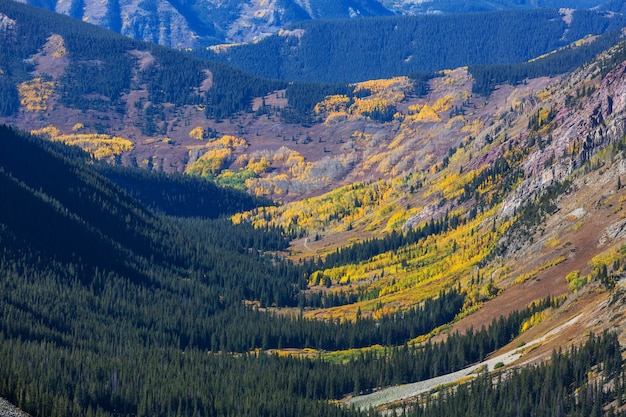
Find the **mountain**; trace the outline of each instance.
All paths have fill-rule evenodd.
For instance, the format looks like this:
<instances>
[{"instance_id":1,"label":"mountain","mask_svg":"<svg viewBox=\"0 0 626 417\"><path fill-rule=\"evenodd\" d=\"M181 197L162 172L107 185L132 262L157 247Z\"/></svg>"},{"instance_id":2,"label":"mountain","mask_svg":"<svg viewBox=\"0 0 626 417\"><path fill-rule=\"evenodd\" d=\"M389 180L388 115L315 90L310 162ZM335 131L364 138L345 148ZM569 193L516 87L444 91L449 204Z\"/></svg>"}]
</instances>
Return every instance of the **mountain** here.
<instances>
[{"instance_id":1,"label":"mountain","mask_svg":"<svg viewBox=\"0 0 626 417\"><path fill-rule=\"evenodd\" d=\"M311 20L348 19L397 15L448 14L514 9L594 9L623 12L621 2L604 2L595 0L495 1L480 1L436 0L432 1L322 0L280 0L262 1L258 0L238 1L192 0L188 1L172 0L108 0L104 2L93 0L58 1L54 0L20 0L20 1L90 22L133 38L176 48L200 47L226 43L246 43L255 41L288 28L294 23Z\"/></svg>"},{"instance_id":2,"label":"mountain","mask_svg":"<svg viewBox=\"0 0 626 417\"><path fill-rule=\"evenodd\" d=\"M24 2L92 23L133 38L176 48L182 48L228 42L248 42L275 32L296 21L315 19L337 19L357 17L384 16L393 14L376 0L342 0L338 1L318 0L305 1L297 0L277 0L265 1L253 0L244 2L231 0L226 1L204 0L181 1L177 0L146 0L142 1L126 0L112 0L104 2L89 0L74 0L67 2L52 0L24 0Z\"/></svg>"},{"instance_id":3,"label":"mountain","mask_svg":"<svg viewBox=\"0 0 626 417\"><path fill-rule=\"evenodd\" d=\"M622 354L625 340L626 200L626 45L619 31L583 38L525 62L470 66L346 84L289 83L263 79L183 53L135 41L59 15L16 3L0 2L0 100L4 125L0 126L0 396L34 416L99 415L315 416L440 415L626 415L626 370ZM216 182L245 190L217 187Z\"/></svg>"},{"instance_id":4,"label":"mountain","mask_svg":"<svg viewBox=\"0 0 626 417\"><path fill-rule=\"evenodd\" d=\"M437 0L415 1L382 0L381 3L386 7L398 14L408 14L412 15L423 14L440 14L478 12L498 10L518 9L594 9L617 11L622 7L617 2L592 0L568 0L564 1L558 0L528 0L514 1L506 0L484 1L474 1L470 2L457 0Z\"/></svg>"},{"instance_id":5,"label":"mountain","mask_svg":"<svg viewBox=\"0 0 626 417\"><path fill-rule=\"evenodd\" d=\"M220 63L200 60L187 53L135 41L73 19L17 3L7 2L0 4L3 22L0 110L1 121L61 142L78 145L100 159L111 163L160 171L192 174L283 201L321 194L337 186L375 179L388 179L430 166L466 139L467 133L488 125L496 109L506 106L506 97L494 90L498 84L510 83L523 92L538 88L544 83L540 77L554 77L571 71L620 40L620 31L590 37L523 64L479 65L436 73L413 73L407 76L349 84L289 83L255 77ZM381 152L382 148L400 142L404 136L412 139L403 146ZM592 14L589 22L614 22L606 19L594 20L598 15ZM541 12L540 16L559 16L553 12ZM438 146L427 145L437 138ZM561 27L554 37L562 37Z\"/></svg>"},{"instance_id":6,"label":"mountain","mask_svg":"<svg viewBox=\"0 0 626 417\"><path fill-rule=\"evenodd\" d=\"M481 113L493 115L486 126L472 116L472 101L455 115L447 115L450 97L413 107L411 127L379 150L368 163L383 163L393 150L402 150L391 159L414 152L420 123L465 126L462 142L450 147L441 133L424 144L433 147L411 171L390 179L356 182L322 195L276 206L262 207L248 200L251 210L223 219L205 219L184 213L168 216L141 203L154 180L145 172L110 170L81 150L0 126L0 298L0 395L32 415L194 415L300 415L376 415L387 408L413 415L461 414L469 406L483 413L550 414L555 407L573 415L624 414L624 305L623 273L626 261L623 209L626 193L621 179L626 171L625 137L626 45L622 43L564 77L529 80L519 87L499 86ZM419 394L396 394L393 386L434 379L482 362L488 356L498 361ZM159 174L169 193L156 198L158 205L190 197L197 181ZM442 92L438 88L456 88L471 82L464 68L430 80L431 99ZM376 402L363 395L384 387L388 399ZM363 131L353 144L379 140ZM444 157L435 157L434 146L447 148ZM359 397L366 405L340 407ZM398 80L388 85L368 84L387 92ZM231 197L246 200L246 195L231 191Z\"/></svg>"},{"instance_id":7,"label":"mountain","mask_svg":"<svg viewBox=\"0 0 626 417\"><path fill-rule=\"evenodd\" d=\"M524 62L568 45L590 35L596 35L621 29L626 23L623 15L597 11L540 9L536 10L511 10L477 13L442 15L410 16L348 20L311 21L294 24L290 28L252 44L213 47L206 50L195 50L196 54L202 57L227 63L261 77L291 81L336 83L341 82L353 82L411 74L415 72L436 71L470 65L507 64Z\"/></svg>"}]
</instances>

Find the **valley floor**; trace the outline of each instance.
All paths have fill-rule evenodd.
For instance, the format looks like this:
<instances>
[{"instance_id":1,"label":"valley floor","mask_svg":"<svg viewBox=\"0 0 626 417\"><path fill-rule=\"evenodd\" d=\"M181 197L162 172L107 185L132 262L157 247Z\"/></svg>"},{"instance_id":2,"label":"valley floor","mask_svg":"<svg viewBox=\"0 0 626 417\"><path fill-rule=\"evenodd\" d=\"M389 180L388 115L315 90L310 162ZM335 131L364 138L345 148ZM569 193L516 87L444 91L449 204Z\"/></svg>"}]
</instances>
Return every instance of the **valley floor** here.
<instances>
[{"instance_id":1,"label":"valley floor","mask_svg":"<svg viewBox=\"0 0 626 417\"><path fill-rule=\"evenodd\" d=\"M531 347L545 342L562 331L580 320L581 316L577 315L565 323L555 328L544 335L525 344L521 347L473 365L458 371L426 380L387 388L381 390L370 394L353 397L346 401L345 404L362 410L366 410L372 407L378 407L412 398L430 391L438 387L463 381L475 374L481 369L493 370L496 364L500 363L505 366L513 363L522 357Z\"/></svg>"}]
</instances>

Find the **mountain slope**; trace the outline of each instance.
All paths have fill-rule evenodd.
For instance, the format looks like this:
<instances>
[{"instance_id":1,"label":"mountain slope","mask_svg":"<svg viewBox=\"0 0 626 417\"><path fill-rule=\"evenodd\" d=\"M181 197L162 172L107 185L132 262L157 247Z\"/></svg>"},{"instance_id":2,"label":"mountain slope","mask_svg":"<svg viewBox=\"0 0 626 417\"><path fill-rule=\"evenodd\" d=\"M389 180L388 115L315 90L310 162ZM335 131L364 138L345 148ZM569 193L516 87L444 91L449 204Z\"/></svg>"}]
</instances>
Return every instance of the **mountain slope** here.
<instances>
[{"instance_id":1,"label":"mountain slope","mask_svg":"<svg viewBox=\"0 0 626 417\"><path fill-rule=\"evenodd\" d=\"M410 14L421 14L428 13L432 14L443 13L458 13L513 9L530 9L535 8L560 9L564 8L573 9L598 9L605 10L620 11L620 6L611 1L585 0L530 0L514 1L506 0L484 1L477 1L469 2L457 0L432 0L417 2L412 1L382 0L381 3L397 13Z\"/></svg>"},{"instance_id":2,"label":"mountain slope","mask_svg":"<svg viewBox=\"0 0 626 417\"><path fill-rule=\"evenodd\" d=\"M449 386L407 404L406 412L420 415L459 414L470 404L478 412L516 415L519 410L548 415L557 408L577 415L624 414L626 376L623 367L626 243L624 215L626 158L626 45L622 42L571 73L523 80L518 85L499 85L487 96L472 95L474 79L467 68L445 71L433 78L401 77L304 91L326 92L302 124L287 124L279 110L295 87L257 97L256 113L209 121L193 100L208 77L206 63L165 50L94 35L93 50L73 50L79 35L59 24L57 35L19 22L33 9L17 7L5 20L3 35L30 34L31 46L3 40L32 61L12 60L3 69L3 77L25 77L19 97L28 99L7 120L49 123L47 105L61 103L64 95L48 93L60 84L91 105L72 115L90 114L102 123L129 111L125 96L147 94L133 83L153 83L151 105L159 103L154 97L168 97L162 112L199 112L203 124L176 125L190 145L188 172L225 181L236 177L261 194L281 196L286 203L237 213L229 221L192 218L182 205L195 192L215 192L194 180L105 169L80 150L0 127L0 394L33 415L129 415L344 416L377 414L337 406L338 400L390 386L428 379L462 369L498 352L522 349L519 361L480 372L471 385ZM130 72L130 86L114 84L95 93L73 76L74 91L58 81L77 53L79 68L102 76L98 42L122 54L113 59L122 73ZM47 138L85 145L77 119L69 118L67 132L40 129ZM179 92L166 63L192 66L194 75ZM260 201L225 191L226 196L240 196L239 209ZM172 146L164 139L144 144L151 150ZM114 148L127 144L120 138L99 138ZM154 213L132 196L174 216ZM167 186L172 195L164 196L153 190ZM540 338L552 330L558 333L548 340ZM161 122L152 108L149 120ZM36 82L33 71L46 71ZM479 402L490 397L490 409Z\"/></svg>"},{"instance_id":3,"label":"mountain slope","mask_svg":"<svg viewBox=\"0 0 626 417\"><path fill-rule=\"evenodd\" d=\"M317 0L228 1L200 0L187 1L167 0L140 1L134 0L111 0L104 2L92 0L73 0L68 2L55 0L20 0L20 1L90 22L133 38L176 48L199 47L216 44L251 42L287 28L293 23L309 20L343 19L388 16L395 14L449 14L514 9L562 9L596 9L623 12L621 4L594 0L506 1L473 1L443 0L414 2L410 1L344 0L339 1Z\"/></svg>"},{"instance_id":4,"label":"mountain slope","mask_svg":"<svg viewBox=\"0 0 626 417\"><path fill-rule=\"evenodd\" d=\"M1 52L4 56L0 78L2 121L64 143L78 145L96 157L115 164L196 175L261 195L286 201L320 194L339 185L412 174L416 170L428 170L455 148L489 124L501 108L507 107L507 91L514 87L517 101L548 82L543 76L561 76L619 40L620 32L587 38L531 62L517 65L474 66L436 74L418 73L389 79L350 84L289 83L257 78L218 63L199 60L185 53L134 41L59 15L8 1L0 4L4 24ZM503 86L492 95L497 83L511 82L515 87ZM543 16L553 16L552 12L539 13Z\"/></svg>"},{"instance_id":5,"label":"mountain slope","mask_svg":"<svg viewBox=\"0 0 626 417\"><path fill-rule=\"evenodd\" d=\"M334 1L322 0L298 1L294 0L250 1L234 1L196 0L190 1L168 0L141 1L131 0L119 0L103 2L91 0L73 0L69 2L55 1L38 1L22 0L22 2L69 15L74 18L84 20L136 39L160 44L169 47L182 48L228 42L247 42L274 32L296 21L315 19L338 19L343 18L392 15L392 13L375 0L348 0Z\"/></svg>"},{"instance_id":6,"label":"mountain slope","mask_svg":"<svg viewBox=\"0 0 626 417\"><path fill-rule=\"evenodd\" d=\"M577 11L562 11L543 9L410 17L406 16L372 19L343 21L305 22L291 26L289 31L284 31L253 44L213 48L214 53L197 51L201 56L228 63L258 76L295 81L322 82L354 82L403 75L421 71L436 71L470 65L516 63L527 61L594 34L620 29L626 23L622 15L599 12Z\"/></svg>"}]
</instances>

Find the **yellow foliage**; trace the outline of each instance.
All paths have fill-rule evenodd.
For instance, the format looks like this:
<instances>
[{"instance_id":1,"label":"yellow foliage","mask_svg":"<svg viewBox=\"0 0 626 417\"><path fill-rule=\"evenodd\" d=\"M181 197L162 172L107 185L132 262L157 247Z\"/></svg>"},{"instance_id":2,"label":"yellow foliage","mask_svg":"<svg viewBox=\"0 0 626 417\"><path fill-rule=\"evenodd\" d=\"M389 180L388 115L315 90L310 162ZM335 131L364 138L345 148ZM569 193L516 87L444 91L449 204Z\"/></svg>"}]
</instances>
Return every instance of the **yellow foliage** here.
<instances>
[{"instance_id":1,"label":"yellow foliage","mask_svg":"<svg viewBox=\"0 0 626 417\"><path fill-rule=\"evenodd\" d=\"M341 123L347 120L349 116L348 112L343 111L339 111L337 112L333 112L329 113L324 122L325 124L329 126Z\"/></svg>"},{"instance_id":2,"label":"yellow foliage","mask_svg":"<svg viewBox=\"0 0 626 417\"><path fill-rule=\"evenodd\" d=\"M206 144L206 148L213 149L229 149L232 151L242 151L248 147L248 143L245 139L236 137L231 135L225 135L220 138L216 140L210 142Z\"/></svg>"},{"instance_id":3,"label":"yellow foliage","mask_svg":"<svg viewBox=\"0 0 626 417\"><path fill-rule=\"evenodd\" d=\"M370 133L366 133L358 130L352 133L351 137L357 140L358 141L362 141L371 142L373 138L374 135Z\"/></svg>"},{"instance_id":4,"label":"yellow foliage","mask_svg":"<svg viewBox=\"0 0 626 417\"><path fill-rule=\"evenodd\" d=\"M226 161L230 159L232 155L232 150L229 148L219 148L215 149L210 149L197 160L191 164L186 168L185 173L195 175L203 176L203 177L216 175L224 168Z\"/></svg>"},{"instance_id":5,"label":"yellow foliage","mask_svg":"<svg viewBox=\"0 0 626 417\"><path fill-rule=\"evenodd\" d=\"M358 97L350 107L348 111L352 114L357 115L362 115L374 112L375 111L383 111L390 106L388 100L381 98L372 98L360 99Z\"/></svg>"},{"instance_id":6,"label":"yellow foliage","mask_svg":"<svg viewBox=\"0 0 626 417\"><path fill-rule=\"evenodd\" d=\"M282 145L272 156L272 163L285 163L293 158L300 158L304 159L298 152L290 149Z\"/></svg>"},{"instance_id":7,"label":"yellow foliage","mask_svg":"<svg viewBox=\"0 0 626 417\"><path fill-rule=\"evenodd\" d=\"M554 249L560 245L561 243L560 239L556 236L550 236L546 241L545 245L550 248Z\"/></svg>"},{"instance_id":8,"label":"yellow foliage","mask_svg":"<svg viewBox=\"0 0 626 417\"><path fill-rule=\"evenodd\" d=\"M435 112L438 113L444 112L450 110L452 107L452 103L454 102L454 98L452 95L448 94L440 98L434 103L432 107Z\"/></svg>"},{"instance_id":9,"label":"yellow foliage","mask_svg":"<svg viewBox=\"0 0 626 417\"><path fill-rule=\"evenodd\" d=\"M186 167L185 173L203 176L216 176L232 161L234 153L245 149L248 145L247 140L229 135L225 135L218 139L207 143L203 148L208 150L198 159ZM261 169L262 165L256 166L256 168Z\"/></svg>"},{"instance_id":10,"label":"yellow foliage","mask_svg":"<svg viewBox=\"0 0 626 417\"><path fill-rule=\"evenodd\" d=\"M46 48L48 54L52 49L52 55L54 59L59 59L67 55L67 51L64 40L61 36L57 35L52 35L48 38Z\"/></svg>"},{"instance_id":11,"label":"yellow foliage","mask_svg":"<svg viewBox=\"0 0 626 417\"><path fill-rule=\"evenodd\" d=\"M574 280L579 278L580 276L580 271L578 270L574 270L567 274L565 278L568 283L573 281Z\"/></svg>"},{"instance_id":12,"label":"yellow foliage","mask_svg":"<svg viewBox=\"0 0 626 417\"><path fill-rule=\"evenodd\" d=\"M409 218L418 214L420 210L418 209L399 209L392 214L387 221L387 224L384 230L387 231L391 231L401 229L406 222Z\"/></svg>"},{"instance_id":13,"label":"yellow foliage","mask_svg":"<svg viewBox=\"0 0 626 417\"><path fill-rule=\"evenodd\" d=\"M271 165L269 161L264 157L261 157L259 161L255 161L255 159L251 158L246 166L246 169L248 169L252 170L255 174L259 175L266 172L269 168Z\"/></svg>"},{"instance_id":14,"label":"yellow foliage","mask_svg":"<svg viewBox=\"0 0 626 417\"><path fill-rule=\"evenodd\" d=\"M189 134L190 137L197 140L203 140L203 139L205 135L205 131L203 127L199 126L197 126L190 131Z\"/></svg>"},{"instance_id":15,"label":"yellow foliage","mask_svg":"<svg viewBox=\"0 0 626 417\"><path fill-rule=\"evenodd\" d=\"M432 123L441 122L441 118L439 116L429 104L425 104L420 111L415 119L416 121L428 123Z\"/></svg>"},{"instance_id":16,"label":"yellow foliage","mask_svg":"<svg viewBox=\"0 0 626 417\"><path fill-rule=\"evenodd\" d=\"M81 134L61 135L58 129L52 125L38 130L31 131L32 134L47 137L51 140L62 142L68 145L78 146L98 159L103 159L111 156L118 155L126 151L132 150L134 146L132 142L126 139L120 137L112 136L105 134Z\"/></svg>"},{"instance_id":17,"label":"yellow foliage","mask_svg":"<svg viewBox=\"0 0 626 417\"><path fill-rule=\"evenodd\" d=\"M580 289L586 285L590 278L589 276L580 276L580 270L574 270L567 274L565 278L569 285L569 289L574 292L576 292Z\"/></svg>"},{"instance_id":18,"label":"yellow foliage","mask_svg":"<svg viewBox=\"0 0 626 417\"><path fill-rule=\"evenodd\" d=\"M60 130L52 125L50 125L43 128L36 130L30 131L34 135L41 136L46 138L52 140L56 139L60 134Z\"/></svg>"},{"instance_id":19,"label":"yellow foliage","mask_svg":"<svg viewBox=\"0 0 626 417\"><path fill-rule=\"evenodd\" d=\"M461 115L458 115L453 117L446 123L446 128L449 129L454 129L455 127L457 130L459 125L463 130L467 124L467 121L465 117Z\"/></svg>"},{"instance_id":20,"label":"yellow foliage","mask_svg":"<svg viewBox=\"0 0 626 417\"><path fill-rule=\"evenodd\" d=\"M434 194L438 192L443 193L443 197L447 199L453 199L459 197L463 192L464 186L468 184L487 167L484 166L476 170L473 170L461 175L453 172L449 172L440 180L434 182L429 191L431 192L426 195Z\"/></svg>"},{"instance_id":21,"label":"yellow foliage","mask_svg":"<svg viewBox=\"0 0 626 417\"><path fill-rule=\"evenodd\" d=\"M351 285L357 287L366 284L369 291L379 296L355 304L307 312L305 316L327 319L335 319L339 318L353 320L359 308L364 316L379 314L379 306L383 305L386 309L405 309L435 296L442 290L458 284L467 283L475 270L496 245L499 237L512 225L512 221L501 223L493 233L490 220L499 209L495 207L454 230L435 236L431 236L393 251L386 252L356 264L344 265L315 272L317 277L328 277L334 285L346 283L349 276ZM477 301L499 290L491 281L477 295ZM485 276L496 276L495 271L483 270Z\"/></svg>"},{"instance_id":22,"label":"yellow foliage","mask_svg":"<svg viewBox=\"0 0 626 417\"><path fill-rule=\"evenodd\" d=\"M553 96L554 93L549 89L545 89L537 93L537 98L542 102L546 102L549 98Z\"/></svg>"},{"instance_id":23,"label":"yellow foliage","mask_svg":"<svg viewBox=\"0 0 626 417\"><path fill-rule=\"evenodd\" d=\"M39 77L22 83L18 86L18 90L20 97L20 104L26 107L26 111L32 112L41 111L46 111L48 107L48 100L53 93L55 84L51 81L45 81Z\"/></svg>"},{"instance_id":24,"label":"yellow foliage","mask_svg":"<svg viewBox=\"0 0 626 417\"><path fill-rule=\"evenodd\" d=\"M67 54L67 50L63 47L58 49L53 53L53 57L57 59L59 59L63 57Z\"/></svg>"},{"instance_id":25,"label":"yellow foliage","mask_svg":"<svg viewBox=\"0 0 626 417\"><path fill-rule=\"evenodd\" d=\"M332 95L326 97L324 101L317 103L314 108L315 114L323 114L337 112L345 112L350 101L348 97L344 95Z\"/></svg>"},{"instance_id":26,"label":"yellow foliage","mask_svg":"<svg viewBox=\"0 0 626 417\"><path fill-rule=\"evenodd\" d=\"M626 245L619 246L613 247L599 254L594 257L589 261L589 265L593 268L597 269L603 267L608 267L616 261L624 259L626 256Z\"/></svg>"},{"instance_id":27,"label":"yellow foliage","mask_svg":"<svg viewBox=\"0 0 626 417\"><path fill-rule=\"evenodd\" d=\"M549 121L550 110L549 112L549 110L545 108L541 108L538 113L538 117L537 124L540 126L544 125L545 123Z\"/></svg>"},{"instance_id":28,"label":"yellow foliage","mask_svg":"<svg viewBox=\"0 0 626 417\"><path fill-rule=\"evenodd\" d=\"M368 81L357 83L354 90L355 93L360 91L367 90L371 91L372 94L378 94L386 91L395 87L398 87L402 89L410 88L410 82L409 77L402 77L397 77L389 79L370 80Z\"/></svg>"},{"instance_id":29,"label":"yellow foliage","mask_svg":"<svg viewBox=\"0 0 626 417\"><path fill-rule=\"evenodd\" d=\"M472 122L464 126L461 131L465 133L468 133L475 136L479 134L483 128L484 124L484 123L480 121L481 120L477 118Z\"/></svg>"},{"instance_id":30,"label":"yellow foliage","mask_svg":"<svg viewBox=\"0 0 626 417\"><path fill-rule=\"evenodd\" d=\"M559 256L535 268L529 272L518 276L512 281L514 285L523 283L536 276L540 272L549 268L557 265L565 261L567 259L563 256Z\"/></svg>"},{"instance_id":31,"label":"yellow foliage","mask_svg":"<svg viewBox=\"0 0 626 417\"><path fill-rule=\"evenodd\" d=\"M381 207L390 205L383 203L394 201L403 195L400 189L402 184L391 181L379 181L371 184L355 184L338 188L324 195L290 203L279 207L273 207L261 208L238 216L238 221L244 220L249 221L258 226L265 224L280 225L285 228L293 228L313 233L326 228L330 230L345 230L349 224L358 225L360 220L379 212ZM265 191L276 191L280 186L280 181L287 181L287 176L276 176L271 181L267 179L256 179L250 183L254 187L260 187ZM308 175L310 168L310 164L302 165L298 159L299 153L290 155L296 164L292 166L291 173L304 168L303 175Z\"/></svg>"},{"instance_id":32,"label":"yellow foliage","mask_svg":"<svg viewBox=\"0 0 626 417\"><path fill-rule=\"evenodd\" d=\"M535 326L541 322L545 319L545 314L542 310L541 312L537 312L533 314L530 318L524 321L522 325L520 330L521 332L522 333L526 331L531 327Z\"/></svg>"},{"instance_id":33,"label":"yellow foliage","mask_svg":"<svg viewBox=\"0 0 626 417\"><path fill-rule=\"evenodd\" d=\"M418 103L416 104L415 104L408 106L408 111L410 115L419 113L424 105L425 104Z\"/></svg>"},{"instance_id":34,"label":"yellow foliage","mask_svg":"<svg viewBox=\"0 0 626 417\"><path fill-rule=\"evenodd\" d=\"M83 129L84 128L84 124L82 123L77 123L73 126L72 131L76 132Z\"/></svg>"}]
</instances>

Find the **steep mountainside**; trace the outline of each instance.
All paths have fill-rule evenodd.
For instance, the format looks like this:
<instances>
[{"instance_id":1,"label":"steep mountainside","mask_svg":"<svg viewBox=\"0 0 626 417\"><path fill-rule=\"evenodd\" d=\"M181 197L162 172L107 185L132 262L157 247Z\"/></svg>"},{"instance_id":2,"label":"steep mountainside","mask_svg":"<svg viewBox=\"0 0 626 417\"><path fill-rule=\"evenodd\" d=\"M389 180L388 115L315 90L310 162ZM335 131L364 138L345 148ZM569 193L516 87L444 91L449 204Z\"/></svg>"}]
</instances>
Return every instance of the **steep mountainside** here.
<instances>
[{"instance_id":1,"label":"steep mountainside","mask_svg":"<svg viewBox=\"0 0 626 417\"><path fill-rule=\"evenodd\" d=\"M381 3L391 10L397 13L408 14L419 14L458 13L497 10L510 9L523 9L540 8L559 9L563 8L574 9L598 9L620 11L621 7L617 2L597 0L526 0L516 1L506 0L484 1L481 0L469 2L460 0L428 0L422 1L400 0L381 0Z\"/></svg>"},{"instance_id":2,"label":"steep mountainside","mask_svg":"<svg viewBox=\"0 0 626 417\"><path fill-rule=\"evenodd\" d=\"M265 80L171 50L131 40L19 3L0 2L0 109L3 121L31 132L0 125L0 396L34 416L375 416L393 413L423 417L447 415L516 416L521 415L626 416L626 372L623 355L626 336L626 44L619 32L582 38L562 49L520 65L475 66L339 85L299 84ZM249 193L215 187L204 179L245 189ZM250 194L281 199L276 205Z\"/></svg>"},{"instance_id":3,"label":"steep mountainside","mask_svg":"<svg viewBox=\"0 0 626 417\"><path fill-rule=\"evenodd\" d=\"M432 167L469 137L492 123L509 101L524 101L552 77L568 72L619 40L619 31L588 38L531 62L518 65L476 66L437 73L423 73L346 85L294 84L257 78L214 62L202 61L183 53L131 40L71 19L17 3L7 2L0 4L3 15L0 86L0 120L58 141L78 145L98 158L109 162L159 171L194 174L263 195L287 201L314 195L351 182L392 178ZM514 87L503 86L491 94L497 83L510 82Z\"/></svg>"},{"instance_id":4,"label":"steep mountainside","mask_svg":"<svg viewBox=\"0 0 626 417\"><path fill-rule=\"evenodd\" d=\"M253 44L214 47L206 50L195 50L196 55L224 62L262 77L292 81L323 82L352 82L403 75L423 71L436 71L470 65L493 64L510 64L524 62L570 44L590 35L595 35L622 28L626 21L623 15L598 11L541 9L537 10L510 10L490 12L444 15L404 16L369 19L302 22Z\"/></svg>"},{"instance_id":5,"label":"steep mountainside","mask_svg":"<svg viewBox=\"0 0 626 417\"><path fill-rule=\"evenodd\" d=\"M378 139L373 130L353 133L345 144L356 154L354 164L394 168L387 179L354 182L321 195L276 206L261 207L241 194L207 189L198 191L206 198L237 198L254 209L216 221L158 214L131 197L131 193L161 209L178 200L183 206L198 188L197 181L109 170L81 151L0 126L0 386L0 395L33 415L192 415L203 409L207 415L252 416L264 415L345 416L380 415L369 404L418 416L461 414L467 405L488 416L503 412L548 415L557 407L572 415L624 415L626 373L623 366L626 247L623 176L626 172L626 44L621 43L581 68L562 77L529 80L518 88L501 86L483 103L455 96L473 82L464 69L449 72L430 81L430 94L405 108L402 99L396 104L406 115L391 122L398 133L389 143ZM466 369L490 357L496 360L445 384L399 396L393 388L387 400L360 403L353 397L390 387L432 379ZM360 117L345 110L346 97L334 94L319 103L319 115L332 127ZM358 84L382 100L399 99L408 78ZM281 154L293 175L315 173L303 158L282 149ZM208 151L240 146L235 138L221 138ZM147 183L169 185L169 194L147 193ZM341 406L344 401L360 405L367 411ZM251 164L268 165L268 153ZM374 112L356 97L352 103ZM325 164L321 178L334 167Z\"/></svg>"},{"instance_id":6,"label":"steep mountainside","mask_svg":"<svg viewBox=\"0 0 626 417\"><path fill-rule=\"evenodd\" d=\"M239 43L257 40L286 28L293 23L307 20L330 19L343 19L365 17L388 16L394 14L413 14L459 13L511 9L563 8L578 9L595 9L623 12L622 5L617 2L594 0L494 1L479 1L437 0L433 1L321 0L278 0L264 1L256 0L236 1L194 0L190 1L170 0L109 0L105 1L87 0L20 0L20 1L90 22L134 38L176 48L198 47L222 43Z\"/></svg>"},{"instance_id":7,"label":"steep mountainside","mask_svg":"<svg viewBox=\"0 0 626 417\"><path fill-rule=\"evenodd\" d=\"M135 0L108 0L104 2L95 0L73 0L68 2L53 0L19 0L31 4L87 21L136 39L157 43L170 47L183 48L229 42L249 42L275 32L296 21L315 19L340 19L345 18L392 15L392 13L375 0L276 0L266 1L256 0L238 1L194 0L190 1L166 0L139 1Z\"/></svg>"}]
</instances>

